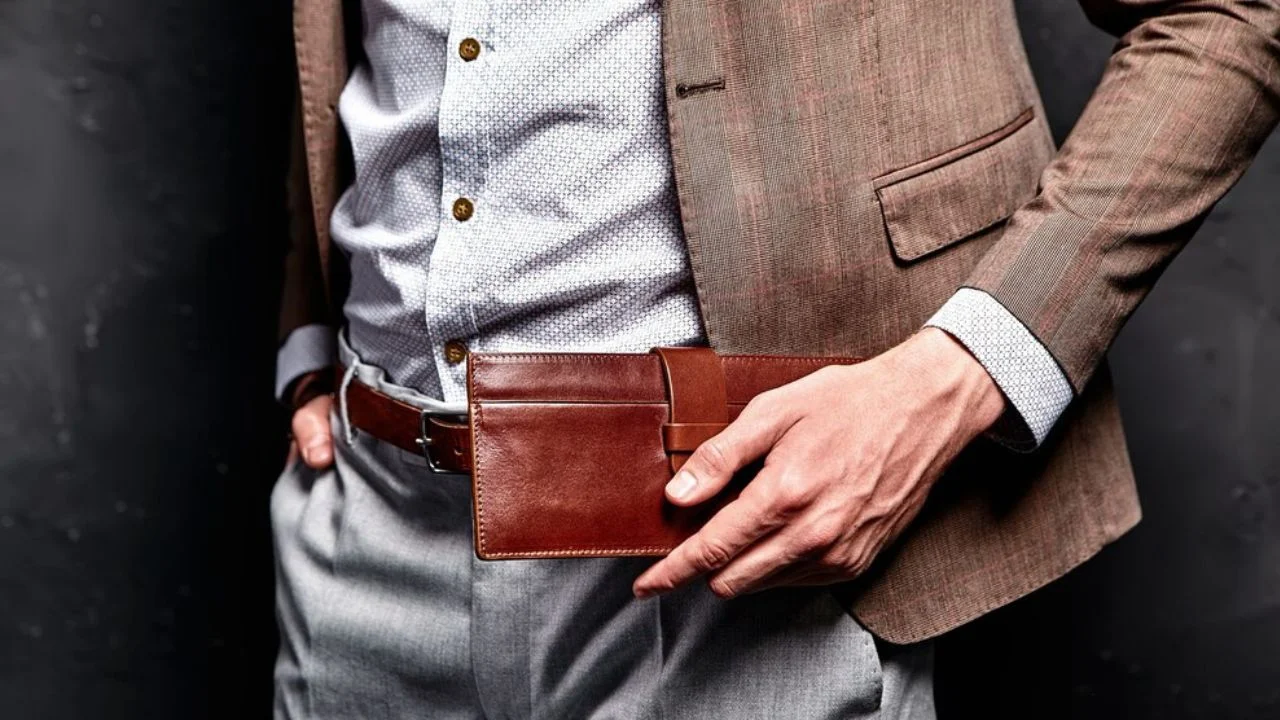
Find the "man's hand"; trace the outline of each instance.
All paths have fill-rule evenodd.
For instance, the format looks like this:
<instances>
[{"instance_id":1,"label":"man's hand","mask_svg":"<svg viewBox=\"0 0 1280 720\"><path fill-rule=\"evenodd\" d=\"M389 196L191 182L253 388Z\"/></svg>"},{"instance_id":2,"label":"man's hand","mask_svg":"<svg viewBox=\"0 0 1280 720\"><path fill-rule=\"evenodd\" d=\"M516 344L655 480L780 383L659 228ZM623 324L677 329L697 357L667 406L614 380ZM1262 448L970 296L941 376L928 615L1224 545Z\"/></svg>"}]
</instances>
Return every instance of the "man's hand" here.
<instances>
[{"instance_id":1,"label":"man's hand","mask_svg":"<svg viewBox=\"0 0 1280 720\"><path fill-rule=\"evenodd\" d=\"M333 397L328 391L333 370L322 370L304 375L295 382L291 396L292 405L295 409L291 421L292 442L290 448L288 461L291 465L300 451L305 464L314 469L325 469L333 462L333 444L331 434L330 419Z\"/></svg>"},{"instance_id":2,"label":"man's hand","mask_svg":"<svg viewBox=\"0 0 1280 720\"><path fill-rule=\"evenodd\" d=\"M687 507L708 500L726 486L735 471L764 456L763 468L734 501L722 508L703 528L637 579L632 590L640 597L671 590L707 573L713 593L725 598L784 584L830 584L858 577L917 514L933 484L960 450L999 418L1005 400L985 370L961 345L939 329L926 328L904 343L871 360L857 365L828 367L755 398L726 429L700 446L665 489L670 502Z\"/></svg>"}]
</instances>

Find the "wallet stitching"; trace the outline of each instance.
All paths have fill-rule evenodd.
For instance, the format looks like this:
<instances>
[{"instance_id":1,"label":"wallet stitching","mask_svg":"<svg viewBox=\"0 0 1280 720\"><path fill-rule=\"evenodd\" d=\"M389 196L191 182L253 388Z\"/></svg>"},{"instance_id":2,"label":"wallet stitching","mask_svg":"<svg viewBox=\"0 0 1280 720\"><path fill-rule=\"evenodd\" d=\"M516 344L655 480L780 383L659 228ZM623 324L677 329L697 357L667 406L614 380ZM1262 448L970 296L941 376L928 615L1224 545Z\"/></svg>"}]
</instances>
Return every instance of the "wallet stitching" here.
<instances>
[{"instance_id":1,"label":"wallet stitching","mask_svg":"<svg viewBox=\"0 0 1280 720\"><path fill-rule=\"evenodd\" d=\"M861 358L849 356L804 356L772 355L764 354L762 355L727 355L721 356L724 360L732 362L746 362L761 358L779 361L806 364L839 364L844 361L853 362L860 362Z\"/></svg>"},{"instance_id":2,"label":"wallet stitching","mask_svg":"<svg viewBox=\"0 0 1280 720\"><path fill-rule=\"evenodd\" d=\"M631 548L580 548L560 550L517 552L486 553L486 557L493 558L523 558L546 557L582 556L590 556L598 554L607 555L637 555L653 553L667 553L673 550L675 546L647 546Z\"/></svg>"},{"instance_id":3,"label":"wallet stitching","mask_svg":"<svg viewBox=\"0 0 1280 720\"><path fill-rule=\"evenodd\" d=\"M474 402L474 412L475 422L473 426L473 438L472 442L473 464L476 511L476 521L480 551L485 555L486 541L482 484L480 480L482 476L481 472L480 455L474 437L483 420L482 415L482 405Z\"/></svg>"}]
</instances>

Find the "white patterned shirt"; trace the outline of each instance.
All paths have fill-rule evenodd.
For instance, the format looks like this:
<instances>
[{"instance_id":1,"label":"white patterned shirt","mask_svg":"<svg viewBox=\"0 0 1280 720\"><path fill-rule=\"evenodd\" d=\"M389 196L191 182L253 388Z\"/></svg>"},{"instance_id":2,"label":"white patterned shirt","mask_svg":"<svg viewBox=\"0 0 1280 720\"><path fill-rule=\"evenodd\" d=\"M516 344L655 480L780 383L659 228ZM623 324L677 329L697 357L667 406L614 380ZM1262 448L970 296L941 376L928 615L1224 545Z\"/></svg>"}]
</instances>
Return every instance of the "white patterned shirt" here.
<instances>
[{"instance_id":1,"label":"white patterned shirt","mask_svg":"<svg viewBox=\"0 0 1280 720\"><path fill-rule=\"evenodd\" d=\"M652 346L706 344L679 218L665 118L660 31L660 0L444 0L363 0L364 54L343 91L338 111L351 142L357 173L331 216L333 241L348 257L352 283L343 309L348 341L362 360L385 369L392 380L462 408L466 399L463 350L646 351ZM1000 304L980 291L960 291L930 322L960 339L997 381L1038 445L1071 398L1071 387L1045 348ZM294 331L281 348L277 368L277 394L296 376L332 363L334 338L327 328L307 326Z\"/></svg>"}]
</instances>

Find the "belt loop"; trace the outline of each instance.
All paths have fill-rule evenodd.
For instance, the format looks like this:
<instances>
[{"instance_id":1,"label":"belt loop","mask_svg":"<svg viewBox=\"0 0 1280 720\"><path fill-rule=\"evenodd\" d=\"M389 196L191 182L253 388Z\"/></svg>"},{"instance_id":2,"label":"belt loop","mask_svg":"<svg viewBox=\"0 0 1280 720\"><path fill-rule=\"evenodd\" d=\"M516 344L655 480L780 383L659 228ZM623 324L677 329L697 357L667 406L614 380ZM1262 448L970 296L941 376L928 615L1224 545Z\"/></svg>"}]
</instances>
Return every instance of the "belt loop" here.
<instances>
[{"instance_id":1,"label":"belt loop","mask_svg":"<svg viewBox=\"0 0 1280 720\"><path fill-rule=\"evenodd\" d=\"M720 357L710 347L657 347L650 351L659 356L666 384L669 406L669 418L663 429L664 438L672 472L678 471L698 444L728 424L728 407L723 366Z\"/></svg>"},{"instance_id":2,"label":"belt loop","mask_svg":"<svg viewBox=\"0 0 1280 720\"><path fill-rule=\"evenodd\" d=\"M345 439L348 445L353 444L355 439L355 430L350 421L347 399L347 392L357 367L357 363L353 362L345 369L338 391L339 408Z\"/></svg>"}]
</instances>

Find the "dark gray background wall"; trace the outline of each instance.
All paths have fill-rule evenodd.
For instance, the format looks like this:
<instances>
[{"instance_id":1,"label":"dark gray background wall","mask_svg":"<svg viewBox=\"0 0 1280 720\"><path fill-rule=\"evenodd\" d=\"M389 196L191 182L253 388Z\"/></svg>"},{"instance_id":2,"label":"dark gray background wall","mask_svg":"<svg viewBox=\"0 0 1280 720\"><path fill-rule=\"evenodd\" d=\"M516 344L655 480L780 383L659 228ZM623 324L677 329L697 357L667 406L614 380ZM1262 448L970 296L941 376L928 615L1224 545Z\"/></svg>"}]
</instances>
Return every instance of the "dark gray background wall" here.
<instances>
[{"instance_id":1,"label":"dark gray background wall","mask_svg":"<svg viewBox=\"0 0 1280 720\"><path fill-rule=\"evenodd\" d=\"M1124 330L1110 355L1146 517L1136 530L1095 560L1035 597L969 629L943 648L947 673L941 696L973 717L1168 718L1280 718L1280 378L1280 137L1273 136L1239 185L1222 201ZM1085 103L1113 45L1110 37L1089 27L1075 3L1046 0L1016 0L1025 40L1056 137L1064 139Z\"/></svg>"},{"instance_id":2,"label":"dark gray background wall","mask_svg":"<svg viewBox=\"0 0 1280 720\"><path fill-rule=\"evenodd\" d=\"M0 5L0 716L8 718L110 718L259 717L269 698L273 636L270 539L266 529L267 494L282 457L285 427L270 397L282 208L288 106L292 101L288 2L189 0L1 0Z\"/></svg>"},{"instance_id":3,"label":"dark gray background wall","mask_svg":"<svg viewBox=\"0 0 1280 720\"><path fill-rule=\"evenodd\" d=\"M2 0L0 6L0 626L0 715L17 718L265 717L274 644L266 499L283 451L284 424L270 396L287 106L291 99L288 3L197 0ZM1280 322L1280 142L1273 139L1238 188L1222 203L1119 339L1112 356L1147 517L1138 530L1067 580L958 634L940 648L940 701L950 717L1280 718ZM1112 40L1088 27L1074 3L1017 0L1030 52L1057 137L1066 135L1101 70Z\"/></svg>"}]
</instances>

